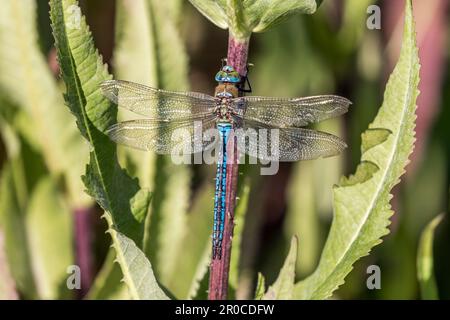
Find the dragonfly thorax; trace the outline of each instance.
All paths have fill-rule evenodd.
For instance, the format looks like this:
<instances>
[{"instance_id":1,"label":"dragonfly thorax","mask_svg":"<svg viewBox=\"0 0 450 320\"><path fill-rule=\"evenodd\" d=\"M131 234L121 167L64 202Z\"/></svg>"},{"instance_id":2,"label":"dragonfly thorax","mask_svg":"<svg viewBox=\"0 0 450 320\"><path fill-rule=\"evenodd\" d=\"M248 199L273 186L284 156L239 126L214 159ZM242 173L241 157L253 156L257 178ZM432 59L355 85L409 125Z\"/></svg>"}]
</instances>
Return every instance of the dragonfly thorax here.
<instances>
[{"instance_id":1,"label":"dragonfly thorax","mask_svg":"<svg viewBox=\"0 0 450 320\"><path fill-rule=\"evenodd\" d=\"M215 112L219 121L224 122L230 122L232 119L231 98L220 98L218 101L217 108L216 106Z\"/></svg>"},{"instance_id":2,"label":"dragonfly thorax","mask_svg":"<svg viewBox=\"0 0 450 320\"><path fill-rule=\"evenodd\" d=\"M239 94L235 85L226 83L227 84L221 84L216 87L215 93L217 104L215 111L219 121L224 122L232 122L232 99L236 97Z\"/></svg>"},{"instance_id":3,"label":"dragonfly thorax","mask_svg":"<svg viewBox=\"0 0 450 320\"><path fill-rule=\"evenodd\" d=\"M218 85L215 90L215 97L218 98L230 98L237 97L239 93L238 88L233 84L228 83L224 83Z\"/></svg>"}]
</instances>

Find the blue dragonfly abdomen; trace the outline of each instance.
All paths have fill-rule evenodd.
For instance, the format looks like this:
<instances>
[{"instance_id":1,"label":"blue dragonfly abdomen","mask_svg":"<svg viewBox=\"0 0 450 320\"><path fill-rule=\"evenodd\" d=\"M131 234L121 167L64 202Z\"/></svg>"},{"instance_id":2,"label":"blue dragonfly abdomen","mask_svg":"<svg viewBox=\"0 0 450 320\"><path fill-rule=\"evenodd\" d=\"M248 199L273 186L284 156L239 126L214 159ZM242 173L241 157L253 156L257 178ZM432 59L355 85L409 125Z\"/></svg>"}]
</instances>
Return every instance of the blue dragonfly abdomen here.
<instances>
[{"instance_id":1,"label":"blue dragonfly abdomen","mask_svg":"<svg viewBox=\"0 0 450 320\"><path fill-rule=\"evenodd\" d=\"M213 259L222 257L222 243L224 232L224 226L227 209L227 205L226 201L227 167L228 158L227 149L228 142L232 128L231 123L218 123L217 128L219 133L220 147L216 173L215 184L214 216L212 242L213 247L212 251Z\"/></svg>"}]
</instances>

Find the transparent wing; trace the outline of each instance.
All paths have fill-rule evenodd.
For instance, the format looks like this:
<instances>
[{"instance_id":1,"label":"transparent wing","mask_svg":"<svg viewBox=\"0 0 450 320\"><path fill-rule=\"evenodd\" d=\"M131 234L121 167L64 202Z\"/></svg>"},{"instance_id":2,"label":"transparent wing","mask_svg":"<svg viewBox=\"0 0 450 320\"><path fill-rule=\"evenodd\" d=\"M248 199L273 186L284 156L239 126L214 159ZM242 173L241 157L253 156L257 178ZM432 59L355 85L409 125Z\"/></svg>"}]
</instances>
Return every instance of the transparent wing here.
<instances>
[{"instance_id":1,"label":"transparent wing","mask_svg":"<svg viewBox=\"0 0 450 320\"><path fill-rule=\"evenodd\" d=\"M255 122L245 121L240 129L236 129L236 133L238 138L238 146L239 150L253 157L261 159L265 161L281 161L286 162L303 160L307 160L338 155L346 146L345 142L338 137L324 132L302 128L272 128L269 126Z\"/></svg>"},{"instance_id":2,"label":"transparent wing","mask_svg":"<svg viewBox=\"0 0 450 320\"><path fill-rule=\"evenodd\" d=\"M149 87L140 84L118 80L110 80L102 83L101 87L104 95L120 107L127 109L135 113L143 115L154 119L175 120L181 118L185 119L194 116L202 115L207 116L213 112L216 102L215 98L205 94L193 92L175 92L162 90Z\"/></svg>"},{"instance_id":3,"label":"transparent wing","mask_svg":"<svg viewBox=\"0 0 450 320\"><path fill-rule=\"evenodd\" d=\"M146 119L120 122L110 127L107 132L110 138L117 143L143 150L152 150L159 154L169 154L182 151L187 154L196 153L214 146L216 142L215 137L209 137L209 140L204 141L202 133L206 130L215 128L215 116L193 122L191 119L171 122Z\"/></svg>"},{"instance_id":4,"label":"transparent wing","mask_svg":"<svg viewBox=\"0 0 450 320\"><path fill-rule=\"evenodd\" d=\"M273 127L285 128L288 127L301 127L316 122L341 115L347 112L348 108L351 103L348 99L339 96L329 95L307 97L286 99L287 98L272 98L252 96L235 98L233 104L238 116L244 120L257 121Z\"/></svg>"}]
</instances>

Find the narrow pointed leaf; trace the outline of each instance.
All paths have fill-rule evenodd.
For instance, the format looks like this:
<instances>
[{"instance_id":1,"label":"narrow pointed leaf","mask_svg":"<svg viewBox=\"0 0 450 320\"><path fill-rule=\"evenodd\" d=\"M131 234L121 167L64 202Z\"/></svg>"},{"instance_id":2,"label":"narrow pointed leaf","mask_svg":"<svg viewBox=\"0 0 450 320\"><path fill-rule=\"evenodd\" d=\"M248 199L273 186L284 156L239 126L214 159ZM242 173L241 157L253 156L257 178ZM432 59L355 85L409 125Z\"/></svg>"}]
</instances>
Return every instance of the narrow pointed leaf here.
<instances>
[{"instance_id":1,"label":"narrow pointed leaf","mask_svg":"<svg viewBox=\"0 0 450 320\"><path fill-rule=\"evenodd\" d=\"M258 273L257 284L256 283L255 296L255 300L260 300L263 298L266 291L265 284L265 280L264 276L260 273Z\"/></svg>"},{"instance_id":2,"label":"narrow pointed leaf","mask_svg":"<svg viewBox=\"0 0 450 320\"><path fill-rule=\"evenodd\" d=\"M41 298L46 299L69 298L71 294L67 287L66 282L68 276L67 271L67 267L74 264L74 260L72 246L72 225L71 212L66 206L53 181L48 177L42 179L36 187L31 197L26 216L26 223L27 237L32 268L38 293Z\"/></svg>"},{"instance_id":3,"label":"narrow pointed leaf","mask_svg":"<svg viewBox=\"0 0 450 320\"><path fill-rule=\"evenodd\" d=\"M124 1L120 0L118 4L116 31L117 48L114 53L115 69L118 78L136 82L153 87L176 90L184 90L187 86L187 60L182 40L176 27L175 15L171 11L180 0L158 1L150 0ZM151 259L156 273L161 282L168 287L177 295L177 288L183 281L172 282L174 277L178 278L176 258L182 249L182 238L185 232L186 220L186 214L189 196L189 182L190 176L188 167L173 164L168 157L157 157L153 152L144 152L127 148L119 149L124 156L133 174L138 177L143 187L153 190L153 202L147 217L144 238L144 251Z\"/></svg>"},{"instance_id":4,"label":"narrow pointed leaf","mask_svg":"<svg viewBox=\"0 0 450 320\"><path fill-rule=\"evenodd\" d=\"M188 85L187 76L187 57L177 25L177 14L173 11L180 4L180 0L159 1L155 0L139 0L137 1L120 1L119 6L117 30L118 47L115 53L115 58L118 77L159 88L178 91L187 89ZM140 179L142 186L153 191L153 199L145 225L144 244L144 252L151 260L156 274L161 283L172 290L177 297L181 287L185 285L183 297L187 294L188 286L192 278L187 277L180 280L180 275L178 258L184 251L183 238L188 231L187 227L187 212L190 195L190 171L187 166L174 164L169 157L159 157L151 152L144 153L139 151L127 149L122 151L136 170L134 174ZM135 50L129 50L131 44ZM187 275L189 271L181 273Z\"/></svg>"},{"instance_id":5,"label":"narrow pointed leaf","mask_svg":"<svg viewBox=\"0 0 450 320\"><path fill-rule=\"evenodd\" d=\"M51 13L52 25L62 77L66 84L67 92L65 96L66 102L77 120L77 124L81 132L91 145L90 162L86 169L86 174L83 179L89 194L95 198L103 208L111 214L114 226L135 240L141 239L143 230L142 219L142 212L132 212L130 205L131 200L138 194L139 189L138 182L130 178L120 167L117 162L115 144L102 132L114 123L117 111L102 94L99 86L104 81L111 78L100 56L94 46L92 37L83 17L77 17L80 12L74 0L51 0ZM80 24L74 26L75 22Z\"/></svg>"},{"instance_id":6,"label":"narrow pointed leaf","mask_svg":"<svg viewBox=\"0 0 450 320\"><path fill-rule=\"evenodd\" d=\"M301 259L298 259L296 268L297 272L312 272L317 262L320 253L319 242L320 233L318 211L315 204L314 180L315 176L314 167L315 163L306 161L298 163L294 166L288 190L288 208L285 223L286 236L297 233L302 244L298 250L298 256L301 251Z\"/></svg>"},{"instance_id":7,"label":"narrow pointed leaf","mask_svg":"<svg viewBox=\"0 0 450 320\"><path fill-rule=\"evenodd\" d=\"M14 178L14 173L11 164L7 164L3 167L0 179L0 228L2 228L4 249L5 254L11 274L14 279L17 288L27 299L36 298L37 294L32 272L24 218L24 214L21 210L19 202L16 192L18 190Z\"/></svg>"},{"instance_id":8,"label":"narrow pointed leaf","mask_svg":"<svg viewBox=\"0 0 450 320\"><path fill-rule=\"evenodd\" d=\"M47 166L53 176L64 175L69 193L70 202L75 206L89 205L90 200L83 191L82 184L79 178L83 171L88 154L88 147L79 135L72 117L64 104L63 98L47 64L46 58L40 53L36 12L36 1L32 0L17 1L13 0L3 0L0 14L0 93L7 99L19 107L21 112L25 112L28 121L23 125L17 127L25 136L37 149L42 151ZM34 130L29 134L30 126Z\"/></svg>"},{"instance_id":9,"label":"narrow pointed leaf","mask_svg":"<svg viewBox=\"0 0 450 320\"><path fill-rule=\"evenodd\" d=\"M273 285L269 287L267 291L264 295L262 299L265 300L283 300L292 299L294 293L295 271L297 259L297 253L298 239L294 236L291 241L291 244L289 252L282 268L281 269L277 279Z\"/></svg>"},{"instance_id":10,"label":"narrow pointed leaf","mask_svg":"<svg viewBox=\"0 0 450 320\"><path fill-rule=\"evenodd\" d=\"M66 102L76 118L79 130L91 145L90 162L86 169L86 174L83 178L88 193L95 198L105 211L119 263L130 291L134 298L159 298L160 296L155 288L155 282L145 283L140 283L131 272L137 272L136 267L127 250L131 250L131 257L139 260L139 264L145 267L144 276L150 280L149 276L151 268L149 261L143 261L142 256L133 243L142 244L144 222L150 202L150 196L148 192L139 189L138 180L130 178L117 162L116 147L114 143L110 141L104 131L116 121L117 109L112 107L111 103L101 94L100 85L103 81L111 78L96 49L91 34L78 6L75 0L52 0L50 4L52 25L62 77L66 85L67 92L65 96ZM125 237L116 236L116 231Z\"/></svg>"},{"instance_id":11,"label":"narrow pointed leaf","mask_svg":"<svg viewBox=\"0 0 450 320\"><path fill-rule=\"evenodd\" d=\"M197 265L197 269L195 273L194 277L191 283L187 297L189 299L202 299L206 299L207 295L209 275L209 270L211 254L211 247L212 246L208 245L205 250L202 257Z\"/></svg>"},{"instance_id":12,"label":"narrow pointed leaf","mask_svg":"<svg viewBox=\"0 0 450 320\"><path fill-rule=\"evenodd\" d=\"M116 31L116 47L114 53L114 65L116 78L134 82L158 88L169 86L174 90L181 90L187 87L186 75L187 71L186 55L184 51L183 44L171 15L170 8L180 1L176 0L165 1L141 0L131 1L119 0L117 4ZM153 190L155 179L156 154L152 152L145 152L134 150L130 148L120 148L119 150L123 155L129 165L133 174L138 177L142 187ZM135 119L136 115L118 113L126 120ZM133 50L128 49L133 46Z\"/></svg>"},{"instance_id":13,"label":"narrow pointed leaf","mask_svg":"<svg viewBox=\"0 0 450 320\"><path fill-rule=\"evenodd\" d=\"M422 299L431 300L435 300L439 299L437 287L434 272L433 245L435 228L440 224L445 215L441 214L434 218L426 227L422 233L419 244L417 256L417 276L419 281L421 294Z\"/></svg>"},{"instance_id":14,"label":"narrow pointed leaf","mask_svg":"<svg viewBox=\"0 0 450 320\"><path fill-rule=\"evenodd\" d=\"M139 83L149 86L158 86L157 73L157 58L155 50L155 46L154 27L150 16L149 1L145 0L128 1L124 0L117 0L116 27L116 45L114 51L114 61L115 75L118 79L122 79Z\"/></svg>"},{"instance_id":15,"label":"narrow pointed leaf","mask_svg":"<svg viewBox=\"0 0 450 320\"><path fill-rule=\"evenodd\" d=\"M150 11L148 6L149 0L138 0L134 1L118 0L116 5L115 46L113 56L113 61L116 78L154 87L158 87L157 76L157 70L155 46L153 32L154 26L150 18ZM119 159L124 160L126 168L131 175L139 178L141 187L151 190L154 188L154 183L156 154L152 152L144 152L127 147L122 146L118 146ZM136 114L124 113L119 111L119 121L133 120L137 118ZM132 46L133 50L129 50Z\"/></svg>"},{"instance_id":16,"label":"narrow pointed leaf","mask_svg":"<svg viewBox=\"0 0 450 320\"><path fill-rule=\"evenodd\" d=\"M116 28L116 47L114 51L115 78L131 81L153 87L177 90L187 89L187 59L182 40L176 27L177 23L174 19L177 15L173 12L180 2L179 0L160 1L148 0L140 0L132 1L118 0L117 5ZM155 182L156 156L153 152L145 152L134 150L130 148L119 148L120 155L125 158L131 173L139 178L142 187L152 190ZM125 120L135 119L136 115L118 113ZM182 170L180 165L176 170ZM181 190L183 185L179 184Z\"/></svg>"}]
</instances>

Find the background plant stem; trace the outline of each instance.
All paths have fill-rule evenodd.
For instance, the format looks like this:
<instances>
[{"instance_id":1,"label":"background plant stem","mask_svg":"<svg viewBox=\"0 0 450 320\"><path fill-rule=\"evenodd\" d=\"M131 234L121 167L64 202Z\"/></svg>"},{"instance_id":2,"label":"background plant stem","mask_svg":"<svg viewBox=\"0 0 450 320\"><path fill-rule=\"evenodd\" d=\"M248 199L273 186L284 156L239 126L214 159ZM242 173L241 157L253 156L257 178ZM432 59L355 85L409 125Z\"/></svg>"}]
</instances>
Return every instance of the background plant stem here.
<instances>
[{"instance_id":1,"label":"background plant stem","mask_svg":"<svg viewBox=\"0 0 450 320\"><path fill-rule=\"evenodd\" d=\"M226 188L226 210L224 230L224 236L222 244L223 249L221 259L212 259L210 267L210 276L208 300L223 300L227 299L228 289L228 282L234 223L234 215L236 200L236 195L238 176L238 157L236 137L233 135L229 141L227 147L228 160L227 165ZM246 76L247 72L247 60L248 56L249 38L239 42L230 34L228 46L227 64L233 67L242 76Z\"/></svg>"},{"instance_id":2,"label":"background plant stem","mask_svg":"<svg viewBox=\"0 0 450 320\"><path fill-rule=\"evenodd\" d=\"M80 269L81 273L81 288L77 293L77 298L83 298L90 288L92 284L94 276L92 250L92 213L93 211L91 207L82 207L74 210L75 218L75 229L76 251L76 262Z\"/></svg>"}]
</instances>

